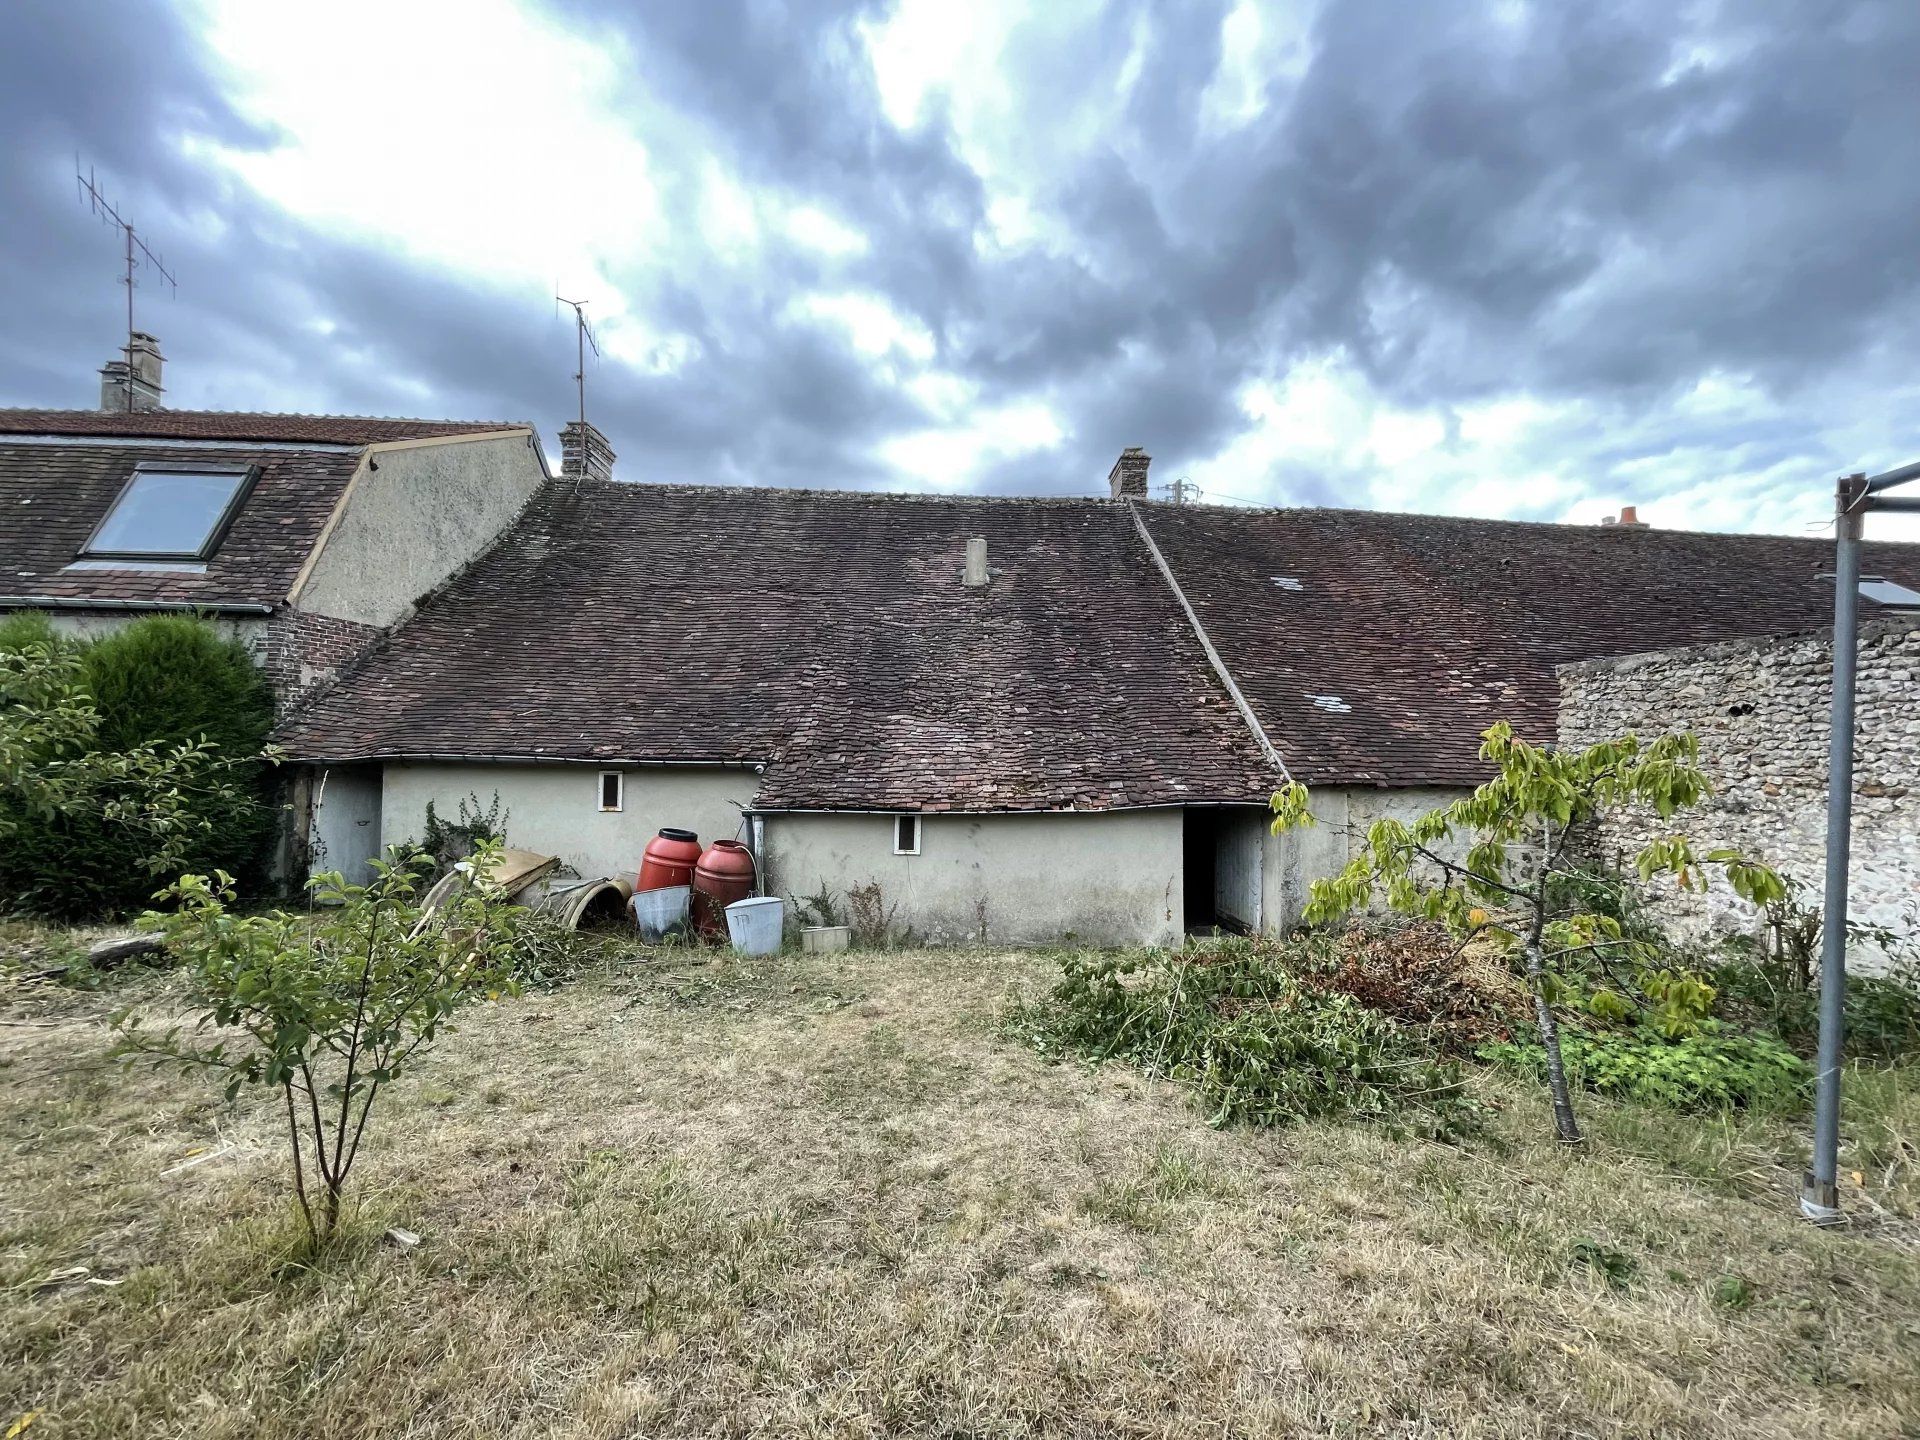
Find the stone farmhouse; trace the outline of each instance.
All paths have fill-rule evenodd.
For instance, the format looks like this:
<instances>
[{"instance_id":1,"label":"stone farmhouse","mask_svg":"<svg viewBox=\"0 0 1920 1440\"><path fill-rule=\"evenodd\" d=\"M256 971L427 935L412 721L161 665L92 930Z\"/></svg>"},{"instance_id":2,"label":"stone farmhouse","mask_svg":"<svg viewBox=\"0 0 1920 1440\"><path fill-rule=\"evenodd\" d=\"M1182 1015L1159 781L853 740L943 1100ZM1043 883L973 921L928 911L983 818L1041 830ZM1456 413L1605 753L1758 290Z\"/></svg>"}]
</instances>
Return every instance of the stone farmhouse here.
<instances>
[{"instance_id":1,"label":"stone farmhouse","mask_svg":"<svg viewBox=\"0 0 1920 1440\"><path fill-rule=\"evenodd\" d=\"M78 627L152 607L207 610L247 634L280 685L297 820L328 868L352 867L422 830L426 808L499 800L511 844L556 854L585 874L631 875L645 841L662 825L750 841L769 891L793 896L863 887L901 925L932 941L1167 943L1206 925L1269 931L1295 922L1309 881L1339 865L1373 816L1416 813L1483 780L1477 735L1498 718L1534 738L1743 718L1714 712L1720 680L1678 706L1654 683L1621 689L1626 655L1761 655L1755 642L1817 630L1831 613L1830 548L1817 539L1669 532L1632 522L1588 527L1314 509L1235 509L1148 501L1146 453L1123 452L1100 499L1007 499L621 482L600 433L570 425L561 473L550 476L531 426L139 410L111 393L100 411L0 411L0 607L43 606ZM1278 838L1266 832L1265 798L1289 776L1313 787L1319 827ZM1867 565L1892 605L1920 586L1920 546L1868 545ZM1909 744L1878 783L1907 835L1915 752ZM140 549L117 519L151 487L136 528L167 553ZM1891 894L1920 884L1912 855L1883 882ZM1785 804L1819 808L1803 774ZM1724 748L1729 764L1752 765L1751 744ZM244 476L191 487L168 476Z\"/></svg>"}]
</instances>

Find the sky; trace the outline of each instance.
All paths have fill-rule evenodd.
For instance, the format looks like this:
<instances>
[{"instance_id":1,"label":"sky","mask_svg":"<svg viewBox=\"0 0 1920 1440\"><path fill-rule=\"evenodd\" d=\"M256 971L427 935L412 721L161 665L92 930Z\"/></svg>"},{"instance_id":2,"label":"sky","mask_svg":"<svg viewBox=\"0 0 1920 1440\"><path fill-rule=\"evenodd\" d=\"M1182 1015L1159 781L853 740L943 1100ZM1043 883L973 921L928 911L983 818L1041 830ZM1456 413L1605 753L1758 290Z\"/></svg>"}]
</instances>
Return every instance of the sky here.
<instances>
[{"instance_id":1,"label":"sky","mask_svg":"<svg viewBox=\"0 0 1920 1440\"><path fill-rule=\"evenodd\" d=\"M1121 447L1150 450L1156 488L1185 477L1213 503L1333 505L1593 523L1627 503L1662 527L1818 533L1838 474L1920 459L1920 4L1907 0L1330 1L1323 3L736 0L346 0L296 7L237 0L12 0L0 14L0 404L89 406L125 332L119 239L75 194L76 156L179 280L139 274L137 321L163 342L169 405L532 420L549 445L574 410L574 329L554 294L584 299L602 353L587 363L587 413L611 438L624 480L1048 495L1099 495Z\"/></svg>"}]
</instances>

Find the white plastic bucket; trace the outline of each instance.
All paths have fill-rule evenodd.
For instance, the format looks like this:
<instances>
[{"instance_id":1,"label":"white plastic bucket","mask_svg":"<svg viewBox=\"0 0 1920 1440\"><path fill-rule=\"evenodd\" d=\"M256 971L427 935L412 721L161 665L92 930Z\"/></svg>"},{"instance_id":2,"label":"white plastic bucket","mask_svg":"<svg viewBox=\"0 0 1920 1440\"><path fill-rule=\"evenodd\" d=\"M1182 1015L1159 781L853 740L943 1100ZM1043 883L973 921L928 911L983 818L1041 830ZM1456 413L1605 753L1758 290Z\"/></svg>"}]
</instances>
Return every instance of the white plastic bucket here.
<instances>
[{"instance_id":1,"label":"white plastic bucket","mask_svg":"<svg viewBox=\"0 0 1920 1440\"><path fill-rule=\"evenodd\" d=\"M652 940L661 938L676 927L684 925L688 916L691 886L682 885L637 892L629 904L641 938Z\"/></svg>"},{"instance_id":2,"label":"white plastic bucket","mask_svg":"<svg viewBox=\"0 0 1920 1440\"><path fill-rule=\"evenodd\" d=\"M726 907L726 919L733 947L739 953L752 956L763 956L777 953L781 947L784 923L784 900L778 896L750 898L734 902Z\"/></svg>"}]
</instances>

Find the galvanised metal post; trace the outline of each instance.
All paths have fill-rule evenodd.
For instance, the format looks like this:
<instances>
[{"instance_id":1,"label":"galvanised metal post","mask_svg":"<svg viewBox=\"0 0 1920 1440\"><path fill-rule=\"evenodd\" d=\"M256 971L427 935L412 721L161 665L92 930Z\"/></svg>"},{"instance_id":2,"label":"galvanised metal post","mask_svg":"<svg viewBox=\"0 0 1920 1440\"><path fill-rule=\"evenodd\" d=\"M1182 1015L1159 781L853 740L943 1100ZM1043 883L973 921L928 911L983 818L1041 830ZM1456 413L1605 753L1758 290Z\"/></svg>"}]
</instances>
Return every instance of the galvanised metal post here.
<instances>
[{"instance_id":1,"label":"galvanised metal post","mask_svg":"<svg viewBox=\"0 0 1920 1440\"><path fill-rule=\"evenodd\" d=\"M1855 695L1861 542L1867 486L1864 474L1845 478L1838 485L1836 511L1837 549L1826 860L1823 905L1816 1105L1812 1165L1805 1178L1800 1202L1803 1216L1817 1224L1834 1224L1844 1219L1838 1207L1837 1162L1839 1134L1851 807L1853 784Z\"/></svg>"}]
</instances>

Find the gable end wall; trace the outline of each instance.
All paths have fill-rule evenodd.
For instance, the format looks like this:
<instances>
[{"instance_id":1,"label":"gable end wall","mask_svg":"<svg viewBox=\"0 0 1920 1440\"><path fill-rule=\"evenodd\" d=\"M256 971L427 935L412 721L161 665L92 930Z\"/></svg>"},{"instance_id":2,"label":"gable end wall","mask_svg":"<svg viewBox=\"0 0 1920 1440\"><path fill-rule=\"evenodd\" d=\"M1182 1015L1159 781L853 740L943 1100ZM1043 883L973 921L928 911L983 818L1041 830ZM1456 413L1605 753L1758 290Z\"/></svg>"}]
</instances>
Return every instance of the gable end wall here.
<instances>
[{"instance_id":1,"label":"gable end wall","mask_svg":"<svg viewBox=\"0 0 1920 1440\"><path fill-rule=\"evenodd\" d=\"M1671 650L1562 667L1560 742L1583 746L1630 731L1644 737L1689 729L1699 737L1702 763L1717 791L1699 810L1665 825L1649 812L1620 812L1604 821L1597 839L1603 856L1630 858L1648 840L1677 831L1688 834L1701 850L1727 845L1748 852L1800 880L1816 905L1823 876L1827 763L1832 666L1830 637L1816 634ZM1850 910L1857 921L1910 929L1920 900L1920 636L1920 627L1883 621L1862 633L1858 668L1856 764ZM1651 892L1655 912L1679 932L1703 939L1717 932L1758 933L1758 915L1717 880L1702 894L1661 886Z\"/></svg>"}]
</instances>

